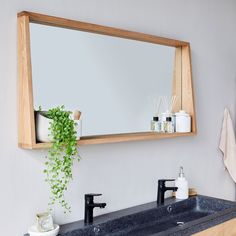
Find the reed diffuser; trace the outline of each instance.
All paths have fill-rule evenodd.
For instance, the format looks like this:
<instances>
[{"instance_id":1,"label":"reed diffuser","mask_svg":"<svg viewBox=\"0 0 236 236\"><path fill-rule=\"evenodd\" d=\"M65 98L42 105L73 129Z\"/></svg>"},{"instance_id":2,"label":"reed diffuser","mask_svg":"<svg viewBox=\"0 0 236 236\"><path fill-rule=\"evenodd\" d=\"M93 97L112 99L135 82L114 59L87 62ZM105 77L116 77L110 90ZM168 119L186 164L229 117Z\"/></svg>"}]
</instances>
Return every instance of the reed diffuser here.
<instances>
[{"instance_id":1,"label":"reed diffuser","mask_svg":"<svg viewBox=\"0 0 236 236\"><path fill-rule=\"evenodd\" d=\"M177 100L177 96L175 94L168 99L168 97L167 96L163 96L162 99L163 99L163 103L165 111L165 112L162 113L161 120L162 123L161 128L161 132L166 133L171 133L175 132L175 117L173 113L172 112Z\"/></svg>"},{"instance_id":2,"label":"reed diffuser","mask_svg":"<svg viewBox=\"0 0 236 236\"><path fill-rule=\"evenodd\" d=\"M154 112L153 120L151 122L151 131L156 132L161 132L161 121L159 117L159 112L162 101L162 97L160 95L158 98L154 98L153 100Z\"/></svg>"}]
</instances>

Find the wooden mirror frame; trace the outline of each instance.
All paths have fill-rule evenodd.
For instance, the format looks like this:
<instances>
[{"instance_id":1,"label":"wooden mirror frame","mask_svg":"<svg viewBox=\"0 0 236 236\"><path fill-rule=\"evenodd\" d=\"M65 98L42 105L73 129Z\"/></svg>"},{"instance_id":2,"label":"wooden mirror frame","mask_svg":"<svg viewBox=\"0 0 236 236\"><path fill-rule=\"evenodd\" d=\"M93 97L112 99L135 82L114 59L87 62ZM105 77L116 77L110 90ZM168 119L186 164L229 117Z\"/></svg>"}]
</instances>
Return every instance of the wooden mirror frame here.
<instances>
[{"instance_id":1,"label":"wooden mirror frame","mask_svg":"<svg viewBox=\"0 0 236 236\"><path fill-rule=\"evenodd\" d=\"M35 23L83 31L106 35L130 39L153 43L167 46L176 47L175 57L172 94L182 97L175 106L173 111L177 111L181 108L186 111L191 115L192 124L190 133L174 133L168 134L164 133L144 132L118 134L102 135L84 136L78 141L78 145L108 143L139 140L149 140L182 136L191 136L196 134L196 122L194 102L191 65L190 44L187 42L156 36L109 27L62 18L23 11L25 12L18 13L18 146L24 148L33 149L50 147L51 143L36 143L36 133L34 109L33 97L32 78L31 56L30 45L30 22Z\"/></svg>"}]
</instances>

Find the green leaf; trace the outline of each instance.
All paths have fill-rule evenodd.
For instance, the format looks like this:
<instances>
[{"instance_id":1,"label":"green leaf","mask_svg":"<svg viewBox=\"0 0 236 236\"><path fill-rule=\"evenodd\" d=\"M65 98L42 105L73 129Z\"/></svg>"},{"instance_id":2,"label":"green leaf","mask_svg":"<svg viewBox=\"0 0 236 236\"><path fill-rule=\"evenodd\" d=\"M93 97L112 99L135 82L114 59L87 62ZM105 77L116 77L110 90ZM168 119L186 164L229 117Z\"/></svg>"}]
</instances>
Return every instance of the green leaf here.
<instances>
[{"instance_id":1,"label":"green leaf","mask_svg":"<svg viewBox=\"0 0 236 236\"><path fill-rule=\"evenodd\" d=\"M72 174L72 170L73 162L75 158L79 161L80 157L78 153L76 135L75 127L77 125L70 117L71 112L65 111L64 105L50 109L47 113L47 117L51 119L50 124L49 130L50 136L53 140L53 146L49 149L47 159L45 163L45 170L43 171L46 175L45 181L48 182L51 189L51 192L49 205L52 206L58 201L61 206L65 212L71 212L70 207L64 198L65 191L68 189L68 185L73 178Z\"/></svg>"}]
</instances>

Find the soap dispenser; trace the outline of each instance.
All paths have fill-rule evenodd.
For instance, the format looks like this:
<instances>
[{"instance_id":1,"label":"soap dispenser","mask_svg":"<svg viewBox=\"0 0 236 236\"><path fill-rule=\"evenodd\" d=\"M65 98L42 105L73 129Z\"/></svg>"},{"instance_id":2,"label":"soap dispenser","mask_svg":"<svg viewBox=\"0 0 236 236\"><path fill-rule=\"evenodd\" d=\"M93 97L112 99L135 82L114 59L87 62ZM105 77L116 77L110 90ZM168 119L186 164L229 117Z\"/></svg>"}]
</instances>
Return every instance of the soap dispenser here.
<instances>
[{"instance_id":1,"label":"soap dispenser","mask_svg":"<svg viewBox=\"0 0 236 236\"><path fill-rule=\"evenodd\" d=\"M179 176L175 181L175 186L178 188L176 192L176 199L187 199L189 195L188 194L188 183L184 175L183 168L181 165L180 169Z\"/></svg>"}]
</instances>

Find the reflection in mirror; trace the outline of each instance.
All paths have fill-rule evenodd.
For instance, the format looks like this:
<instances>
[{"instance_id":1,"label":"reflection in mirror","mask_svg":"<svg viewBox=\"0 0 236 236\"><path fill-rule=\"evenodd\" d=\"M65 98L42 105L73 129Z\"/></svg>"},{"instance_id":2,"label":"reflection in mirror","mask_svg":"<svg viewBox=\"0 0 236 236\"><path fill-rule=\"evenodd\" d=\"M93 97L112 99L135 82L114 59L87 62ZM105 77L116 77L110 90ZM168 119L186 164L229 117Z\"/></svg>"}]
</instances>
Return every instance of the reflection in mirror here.
<instances>
[{"instance_id":1,"label":"reflection in mirror","mask_svg":"<svg viewBox=\"0 0 236 236\"><path fill-rule=\"evenodd\" d=\"M139 41L91 33L30 23L31 52L34 107L37 110L39 106L46 110L56 106L64 104L67 109L72 110L78 109L82 111L82 121L83 125L82 132L83 136L91 135L129 133L150 131L150 122L155 112L153 104L153 100L160 96L172 96L172 88L174 67L175 47L171 47Z\"/></svg>"}]
</instances>

